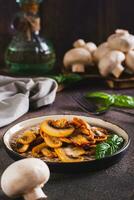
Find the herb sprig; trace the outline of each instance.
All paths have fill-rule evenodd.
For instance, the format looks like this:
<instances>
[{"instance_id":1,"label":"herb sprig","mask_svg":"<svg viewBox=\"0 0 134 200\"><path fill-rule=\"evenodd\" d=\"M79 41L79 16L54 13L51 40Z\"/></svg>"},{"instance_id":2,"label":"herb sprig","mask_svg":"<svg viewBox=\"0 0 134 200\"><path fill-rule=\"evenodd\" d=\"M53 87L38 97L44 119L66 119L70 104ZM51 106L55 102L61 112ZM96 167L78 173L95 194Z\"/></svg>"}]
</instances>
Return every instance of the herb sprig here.
<instances>
[{"instance_id":1,"label":"herb sprig","mask_svg":"<svg viewBox=\"0 0 134 200\"><path fill-rule=\"evenodd\" d=\"M96 102L97 104L98 102L99 107L99 111L106 110L110 108L111 106L116 107L129 108L133 109L134 107L134 97L132 96L122 95L110 94L103 92L91 92L93 93L88 93L86 94L86 98L87 98Z\"/></svg>"},{"instance_id":2,"label":"herb sprig","mask_svg":"<svg viewBox=\"0 0 134 200\"><path fill-rule=\"evenodd\" d=\"M100 159L105 157L108 156L112 155L118 151L121 147L124 141L124 139L122 137L115 134L111 134L113 135L110 135L106 141L97 145L96 148L96 156L95 154L96 159Z\"/></svg>"}]
</instances>

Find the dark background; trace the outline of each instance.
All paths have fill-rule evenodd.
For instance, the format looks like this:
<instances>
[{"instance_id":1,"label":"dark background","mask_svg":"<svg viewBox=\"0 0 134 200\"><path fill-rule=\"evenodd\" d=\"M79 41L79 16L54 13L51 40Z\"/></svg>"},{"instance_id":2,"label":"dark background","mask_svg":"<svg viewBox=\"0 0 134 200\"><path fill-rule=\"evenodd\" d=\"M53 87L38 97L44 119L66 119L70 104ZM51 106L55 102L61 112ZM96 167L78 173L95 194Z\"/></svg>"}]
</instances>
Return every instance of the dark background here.
<instances>
[{"instance_id":1,"label":"dark background","mask_svg":"<svg viewBox=\"0 0 134 200\"><path fill-rule=\"evenodd\" d=\"M62 58L64 54L67 49L71 48L72 44L76 39L81 38L85 39L87 41L93 41L98 44L106 40L107 36L113 32L116 28L120 28L127 29L132 33L134 33L134 0L44 0L40 8L40 12L42 20L42 34L48 36L52 41L55 47L57 55L58 61L58 66L60 67L62 63ZM4 65L4 53L6 48L8 44L11 39L10 23L14 15L19 9L18 5L16 4L15 0L0 0L0 66L3 67Z\"/></svg>"}]
</instances>

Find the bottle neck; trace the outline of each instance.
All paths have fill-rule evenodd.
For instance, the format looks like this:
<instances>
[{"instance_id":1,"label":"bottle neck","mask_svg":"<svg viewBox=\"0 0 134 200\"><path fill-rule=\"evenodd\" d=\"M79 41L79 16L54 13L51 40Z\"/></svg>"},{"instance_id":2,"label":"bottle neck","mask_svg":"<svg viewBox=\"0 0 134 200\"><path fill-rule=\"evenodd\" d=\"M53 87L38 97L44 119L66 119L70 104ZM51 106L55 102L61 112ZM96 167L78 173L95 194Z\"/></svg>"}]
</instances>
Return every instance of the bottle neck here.
<instances>
[{"instance_id":1,"label":"bottle neck","mask_svg":"<svg viewBox=\"0 0 134 200\"><path fill-rule=\"evenodd\" d=\"M39 9L39 4L32 2L30 3L25 3L21 5L21 7L22 11L26 13L30 13L34 15L36 15L38 13Z\"/></svg>"}]
</instances>

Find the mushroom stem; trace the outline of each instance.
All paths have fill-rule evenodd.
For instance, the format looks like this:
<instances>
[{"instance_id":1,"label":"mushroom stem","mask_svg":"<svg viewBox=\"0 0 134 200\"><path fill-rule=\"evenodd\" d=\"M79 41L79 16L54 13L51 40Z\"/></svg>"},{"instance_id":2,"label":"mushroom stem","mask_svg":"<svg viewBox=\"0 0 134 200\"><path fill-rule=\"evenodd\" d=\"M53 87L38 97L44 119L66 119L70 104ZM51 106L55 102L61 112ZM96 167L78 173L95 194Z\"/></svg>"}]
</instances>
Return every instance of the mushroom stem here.
<instances>
[{"instance_id":1,"label":"mushroom stem","mask_svg":"<svg viewBox=\"0 0 134 200\"><path fill-rule=\"evenodd\" d=\"M117 78L119 78L121 74L124 70L124 67L119 63L115 66L117 67L114 67L113 71L112 69L112 74Z\"/></svg>"},{"instance_id":2,"label":"mushroom stem","mask_svg":"<svg viewBox=\"0 0 134 200\"><path fill-rule=\"evenodd\" d=\"M73 64L72 67L72 72L85 72L85 66L82 64Z\"/></svg>"},{"instance_id":3,"label":"mushroom stem","mask_svg":"<svg viewBox=\"0 0 134 200\"><path fill-rule=\"evenodd\" d=\"M24 194L24 199L27 200L37 200L42 198L46 199L47 197L44 193L40 187L36 188L35 188L28 193L26 194Z\"/></svg>"}]
</instances>

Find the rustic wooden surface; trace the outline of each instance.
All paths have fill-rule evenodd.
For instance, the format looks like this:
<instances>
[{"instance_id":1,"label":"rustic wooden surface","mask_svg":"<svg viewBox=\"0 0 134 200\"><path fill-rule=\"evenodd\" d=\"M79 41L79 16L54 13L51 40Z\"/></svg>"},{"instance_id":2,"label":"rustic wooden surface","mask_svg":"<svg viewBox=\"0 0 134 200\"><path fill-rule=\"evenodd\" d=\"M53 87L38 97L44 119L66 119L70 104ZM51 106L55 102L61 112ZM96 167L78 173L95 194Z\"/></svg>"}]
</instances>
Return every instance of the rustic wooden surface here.
<instances>
[{"instance_id":1,"label":"rustic wooden surface","mask_svg":"<svg viewBox=\"0 0 134 200\"><path fill-rule=\"evenodd\" d=\"M134 145L134 117L114 111L110 111L99 118L113 122L125 129L131 137L131 144L128 151L122 160L118 163L110 167L110 168L95 172L90 173L74 174L51 174L51 177L49 181L45 186L44 190L48 196L48 200L58 200L62 199L67 200L113 200L134 200ZM14 162L8 155L5 151L2 142L2 137L5 131L10 127L18 122L31 118L45 115L58 114L74 114L90 116L88 114L82 111L79 107L72 99L72 95L75 95L76 90L81 93L88 91L97 90L112 92L112 90L106 89L105 85L97 86L93 83L86 83L85 85L68 89L65 90L57 94L56 100L53 105L48 107L44 107L36 111L31 111L13 123L6 127L0 130L0 176L8 165ZM116 90L115 93L121 93L130 95L134 95L134 89L132 90ZM9 200L9 198L5 197L0 190L0 200Z\"/></svg>"}]
</instances>

